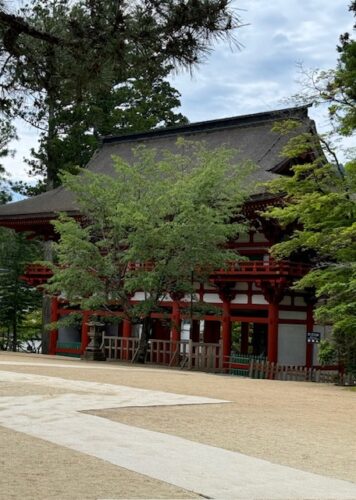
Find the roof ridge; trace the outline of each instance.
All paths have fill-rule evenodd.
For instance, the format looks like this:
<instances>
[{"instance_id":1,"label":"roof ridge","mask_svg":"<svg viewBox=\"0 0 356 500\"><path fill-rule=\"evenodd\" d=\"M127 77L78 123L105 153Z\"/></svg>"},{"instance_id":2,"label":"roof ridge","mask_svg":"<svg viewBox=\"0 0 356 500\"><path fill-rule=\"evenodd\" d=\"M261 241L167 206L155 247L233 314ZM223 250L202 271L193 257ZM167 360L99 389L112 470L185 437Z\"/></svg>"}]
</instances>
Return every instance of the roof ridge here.
<instances>
[{"instance_id":1,"label":"roof ridge","mask_svg":"<svg viewBox=\"0 0 356 500\"><path fill-rule=\"evenodd\" d=\"M198 131L240 126L251 126L259 123L268 122L280 118L287 118L288 115L301 114L306 118L308 117L307 109L312 105L306 103L306 105L261 112L256 113L203 121L169 127L154 129L142 132L135 132L118 135L103 136L101 140L103 144L134 141L141 139L152 137L165 136L178 133L186 133Z\"/></svg>"}]
</instances>

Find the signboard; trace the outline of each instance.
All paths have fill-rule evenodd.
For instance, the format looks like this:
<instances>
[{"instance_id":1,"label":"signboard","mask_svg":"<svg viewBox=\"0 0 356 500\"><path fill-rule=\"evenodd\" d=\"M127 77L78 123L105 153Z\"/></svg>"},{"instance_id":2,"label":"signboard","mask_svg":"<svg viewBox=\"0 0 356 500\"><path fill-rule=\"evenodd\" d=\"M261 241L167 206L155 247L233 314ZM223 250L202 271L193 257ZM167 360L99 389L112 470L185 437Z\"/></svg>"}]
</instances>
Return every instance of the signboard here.
<instances>
[{"instance_id":1,"label":"signboard","mask_svg":"<svg viewBox=\"0 0 356 500\"><path fill-rule=\"evenodd\" d=\"M320 343L321 337L321 336L320 332L307 332L306 336L307 338L307 342L310 343Z\"/></svg>"}]
</instances>

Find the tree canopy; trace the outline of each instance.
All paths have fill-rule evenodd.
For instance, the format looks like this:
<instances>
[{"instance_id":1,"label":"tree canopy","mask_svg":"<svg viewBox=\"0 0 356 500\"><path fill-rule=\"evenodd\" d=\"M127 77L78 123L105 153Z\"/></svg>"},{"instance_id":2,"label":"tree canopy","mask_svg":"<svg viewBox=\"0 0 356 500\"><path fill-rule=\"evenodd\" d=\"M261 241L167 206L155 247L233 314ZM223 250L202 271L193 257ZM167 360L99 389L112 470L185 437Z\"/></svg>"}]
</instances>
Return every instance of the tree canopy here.
<instances>
[{"instance_id":1,"label":"tree canopy","mask_svg":"<svg viewBox=\"0 0 356 500\"><path fill-rule=\"evenodd\" d=\"M296 288L314 290L318 299L315 315L317 322L332 325L334 339L339 358L350 369L355 369L356 365L356 200L356 161L351 161L344 167L337 163L337 157L326 158L329 148L324 152L320 150L320 140L325 138L308 132L294 138L285 149L284 155L294 160L296 156L309 155L311 151L320 152L315 157L292 166L292 176L280 177L268 185L268 190L284 197L285 202L282 206L272 208L267 212L266 216L277 220L283 228L294 228L290 237L272 247L272 253L276 258L295 257L305 257L311 265L311 271L296 284ZM287 129L298 124L289 122Z\"/></svg>"},{"instance_id":2,"label":"tree canopy","mask_svg":"<svg viewBox=\"0 0 356 500\"><path fill-rule=\"evenodd\" d=\"M335 131L344 136L352 135L356 128L356 42L350 33L345 33L340 36L340 43L337 47L339 56L336 68L325 70L311 69L313 70L306 70L302 67L302 91L299 95L293 96L293 100L298 102L313 104L317 106L321 104L328 104L330 121ZM348 9L356 16L356 3L354 0Z\"/></svg>"},{"instance_id":3,"label":"tree canopy","mask_svg":"<svg viewBox=\"0 0 356 500\"><path fill-rule=\"evenodd\" d=\"M26 265L34 260L39 258L40 254L40 249L38 243L34 241L29 241L24 233L16 233L13 231L5 228L1 228L0 233L0 324L3 330L5 328L11 333L11 344L12 350L16 351L19 335L19 331L30 312L38 309L41 303L41 295L38 290L27 285L22 279Z\"/></svg>"},{"instance_id":4,"label":"tree canopy","mask_svg":"<svg viewBox=\"0 0 356 500\"><path fill-rule=\"evenodd\" d=\"M272 254L278 258L292 256L307 259L311 265L311 271L296 284L296 288L314 291L318 300L315 313L316 320L321 323L331 325L333 329L332 343L323 343L321 357L328 363L333 356L343 362L349 371L356 371L356 172L355 150L348 151L346 165L340 161L340 152L332 144L330 137L354 135L356 128L356 41L347 32L340 37L339 58L336 69L323 72L313 72L308 75L304 91L298 98L315 104L328 103L331 123L331 133L319 134L313 132L298 134L298 123L291 121L274 127L279 134L294 129L296 134L283 150L283 156L290 159L293 165L290 176L279 177L266 188L284 198L283 206L271 208L265 215L277 220L291 235L272 248ZM350 4L350 11L356 14L356 2Z\"/></svg>"},{"instance_id":5,"label":"tree canopy","mask_svg":"<svg viewBox=\"0 0 356 500\"><path fill-rule=\"evenodd\" d=\"M214 269L222 268L227 261L236 259L236 253L227 248L227 243L239 233L247 231L247 224L240 212L241 205L248 191L248 183L246 179L252 168L248 164L236 166L233 160L234 152L224 148L210 150L200 143L183 142L177 143L177 152L160 151L144 148L136 149L134 161L130 164L116 157L114 177L83 171L79 176L65 175L65 186L75 193L84 218L80 222L64 216L54 223L60 239L55 248L58 264L47 288L49 293L63 293L71 304L78 305L83 309L100 309L123 310L125 316L135 321L148 317L151 312L159 310L167 294L191 295L196 303L195 291L196 283L203 282ZM135 292L141 292L145 298L136 304L129 300Z\"/></svg>"},{"instance_id":6,"label":"tree canopy","mask_svg":"<svg viewBox=\"0 0 356 500\"><path fill-rule=\"evenodd\" d=\"M175 0L130 2L113 0L36 0L11 14L0 3L0 110L11 117L19 116L41 130L40 146L29 162L32 173L43 173L48 188L59 184L59 170L71 169L75 165L84 166L97 146L99 136L177 124L186 121L182 115L172 110L179 105L179 93L165 80L172 69L182 67L191 67L200 62L211 49L215 40L231 34L240 23L227 0Z\"/></svg>"}]
</instances>

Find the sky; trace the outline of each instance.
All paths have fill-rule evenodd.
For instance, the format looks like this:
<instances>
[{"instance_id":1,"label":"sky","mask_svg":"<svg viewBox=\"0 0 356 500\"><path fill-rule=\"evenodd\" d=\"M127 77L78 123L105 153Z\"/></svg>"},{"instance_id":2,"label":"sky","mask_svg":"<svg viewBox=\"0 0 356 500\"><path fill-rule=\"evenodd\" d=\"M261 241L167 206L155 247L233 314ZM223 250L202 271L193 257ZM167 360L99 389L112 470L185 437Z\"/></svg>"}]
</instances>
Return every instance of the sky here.
<instances>
[{"instance_id":1,"label":"sky","mask_svg":"<svg viewBox=\"0 0 356 500\"><path fill-rule=\"evenodd\" d=\"M291 106L287 99L301 90L299 69L300 64L309 69L326 69L335 67L337 56L336 46L341 33L352 30L353 18L348 9L351 0L233 0L232 5L245 25L236 31L235 36L240 45L240 49L234 48L227 41L216 44L213 51L199 67L193 69L192 74L186 71L177 73L171 76L171 83L181 94L181 112L192 122L265 111ZM37 135L28 125L17 122L19 140L11 145L17 151L14 157L2 162L14 180L29 180L23 157L27 156L31 147L36 147ZM326 115L319 110L311 110L310 114L316 121L318 128L322 130L326 124Z\"/></svg>"}]
</instances>

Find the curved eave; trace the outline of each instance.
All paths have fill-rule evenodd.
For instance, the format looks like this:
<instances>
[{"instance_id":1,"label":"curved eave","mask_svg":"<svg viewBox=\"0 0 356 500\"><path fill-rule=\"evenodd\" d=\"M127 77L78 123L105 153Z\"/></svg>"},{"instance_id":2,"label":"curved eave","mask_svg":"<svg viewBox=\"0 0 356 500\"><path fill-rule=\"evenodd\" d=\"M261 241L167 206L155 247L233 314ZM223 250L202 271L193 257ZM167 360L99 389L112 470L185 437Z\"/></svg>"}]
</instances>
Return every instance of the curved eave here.
<instances>
[{"instance_id":1,"label":"curved eave","mask_svg":"<svg viewBox=\"0 0 356 500\"><path fill-rule=\"evenodd\" d=\"M39 214L22 214L7 216L0 216L0 226L10 228L16 231L23 232L27 231L34 232L38 234L46 234L55 232L52 223L52 221L58 217L58 213L43 213ZM66 214L75 218L80 218L80 214L79 211L71 211Z\"/></svg>"},{"instance_id":2,"label":"curved eave","mask_svg":"<svg viewBox=\"0 0 356 500\"><path fill-rule=\"evenodd\" d=\"M43 214L19 214L15 216L0 216L0 226L10 228L20 232L33 232L40 235L54 235L54 228L52 222L54 220L58 217L58 213L45 213ZM256 217L260 211L264 211L268 206L279 203L281 198L276 196L265 193L266 194L255 195L245 202L243 209L243 211L247 217ZM67 215L76 219L80 219L83 215L78 211L67 211Z\"/></svg>"}]
</instances>

